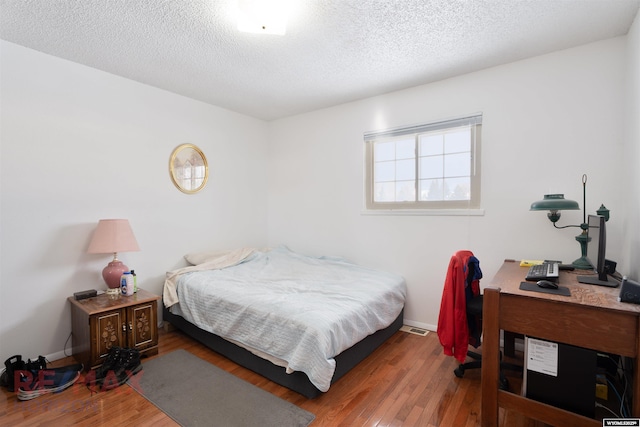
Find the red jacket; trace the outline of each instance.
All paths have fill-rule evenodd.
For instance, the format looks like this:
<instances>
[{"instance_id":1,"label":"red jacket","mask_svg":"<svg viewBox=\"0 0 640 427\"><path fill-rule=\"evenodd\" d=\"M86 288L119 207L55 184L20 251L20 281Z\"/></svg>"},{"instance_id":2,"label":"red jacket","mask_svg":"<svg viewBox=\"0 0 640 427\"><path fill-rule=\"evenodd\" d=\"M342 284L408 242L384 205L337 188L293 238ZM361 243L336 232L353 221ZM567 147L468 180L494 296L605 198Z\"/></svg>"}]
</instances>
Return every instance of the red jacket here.
<instances>
[{"instance_id":1,"label":"red jacket","mask_svg":"<svg viewBox=\"0 0 640 427\"><path fill-rule=\"evenodd\" d=\"M476 296L480 294L479 281L481 273L471 280L471 289L465 290L468 271L468 264L471 257L477 261L471 251L462 250L455 253L450 261L443 291L437 329L437 333L446 355L453 356L463 364L465 360L470 340L470 336L466 310L466 296Z\"/></svg>"}]
</instances>

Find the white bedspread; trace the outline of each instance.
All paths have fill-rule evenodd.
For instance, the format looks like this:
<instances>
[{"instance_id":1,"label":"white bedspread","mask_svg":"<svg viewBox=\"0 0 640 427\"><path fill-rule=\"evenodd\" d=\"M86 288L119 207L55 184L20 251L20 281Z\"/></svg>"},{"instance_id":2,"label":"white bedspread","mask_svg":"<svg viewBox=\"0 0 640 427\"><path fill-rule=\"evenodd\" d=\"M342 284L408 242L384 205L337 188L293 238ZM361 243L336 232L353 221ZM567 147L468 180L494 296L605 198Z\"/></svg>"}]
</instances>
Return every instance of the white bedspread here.
<instances>
[{"instance_id":1,"label":"white bedspread","mask_svg":"<svg viewBox=\"0 0 640 427\"><path fill-rule=\"evenodd\" d=\"M266 252L254 252L237 265L222 269L185 272L177 277L176 288L183 317L200 328L288 362L288 371L303 371L320 391L328 391L335 368L334 357L369 335L390 325L403 309L406 293L406 284L401 276L358 266L343 259L305 256L282 247Z\"/></svg>"}]
</instances>

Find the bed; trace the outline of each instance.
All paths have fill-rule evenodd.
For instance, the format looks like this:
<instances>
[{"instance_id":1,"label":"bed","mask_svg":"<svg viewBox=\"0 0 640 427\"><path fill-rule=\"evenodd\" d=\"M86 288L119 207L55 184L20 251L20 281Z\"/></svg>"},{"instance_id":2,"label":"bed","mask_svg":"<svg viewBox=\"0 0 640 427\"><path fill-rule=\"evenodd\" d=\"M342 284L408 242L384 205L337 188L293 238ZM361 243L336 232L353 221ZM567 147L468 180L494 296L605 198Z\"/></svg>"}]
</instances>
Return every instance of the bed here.
<instances>
[{"instance_id":1,"label":"bed","mask_svg":"<svg viewBox=\"0 0 640 427\"><path fill-rule=\"evenodd\" d=\"M313 398L328 390L330 386L396 332L402 325L406 288L403 278L396 274L363 267L335 257L311 257L281 247L270 250L243 249L220 253L198 259L188 258L194 265L167 273L163 295L164 320L235 362L309 398Z\"/></svg>"}]
</instances>

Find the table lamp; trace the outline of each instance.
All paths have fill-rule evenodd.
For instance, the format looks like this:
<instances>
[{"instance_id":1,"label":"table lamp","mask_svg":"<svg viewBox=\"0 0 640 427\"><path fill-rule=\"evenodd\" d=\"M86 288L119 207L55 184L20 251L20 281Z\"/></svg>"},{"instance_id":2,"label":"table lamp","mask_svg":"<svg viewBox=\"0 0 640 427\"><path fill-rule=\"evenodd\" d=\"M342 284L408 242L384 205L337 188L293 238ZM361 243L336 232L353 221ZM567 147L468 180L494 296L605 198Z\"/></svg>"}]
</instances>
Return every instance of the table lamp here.
<instances>
[{"instance_id":1,"label":"table lamp","mask_svg":"<svg viewBox=\"0 0 640 427\"><path fill-rule=\"evenodd\" d=\"M113 260L102 270L102 276L108 287L107 293L113 295L120 293L120 277L125 271L129 271L129 268L117 259L117 252L139 251L140 250L128 220L124 219L104 219L100 220L86 252L94 254L98 254L113 253Z\"/></svg>"},{"instance_id":2,"label":"table lamp","mask_svg":"<svg viewBox=\"0 0 640 427\"><path fill-rule=\"evenodd\" d=\"M560 210L579 210L579 206L577 202L565 199L563 194L550 194L544 195L543 200L537 201L531 204L530 210L534 211L545 210L550 211L547 215L550 221L553 223L554 227L559 229L571 227L578 227L582 229L582 233L574 238L580 243L581 249L581 257L573 261L572 265L577 269L592 269L593 267L586 257L587 243L589 239L588 234L589 225L586 220L586 188L587 176L585 173L582 178L583 188L583 223L579 225L575 225L557 226L556 224L561 215ZM609 218L609 211L603 204L597 211L597 215L604 216L607 222Z\"/></svg>"}]
</instances>

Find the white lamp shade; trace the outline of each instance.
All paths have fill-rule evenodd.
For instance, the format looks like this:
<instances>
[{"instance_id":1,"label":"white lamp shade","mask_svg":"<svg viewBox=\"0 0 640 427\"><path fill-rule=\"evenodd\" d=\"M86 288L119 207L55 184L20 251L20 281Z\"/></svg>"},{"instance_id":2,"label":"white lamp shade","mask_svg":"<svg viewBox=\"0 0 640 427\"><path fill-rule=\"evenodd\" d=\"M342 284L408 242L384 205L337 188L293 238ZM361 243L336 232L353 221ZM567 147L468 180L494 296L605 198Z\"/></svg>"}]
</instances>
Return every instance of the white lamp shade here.
<instances>
[{"instance_id":1,"label":"white lamp shade","mask_svg":"<svg viewBox=\"0 0 640 427\"><path fill-rule=\"evenodd\" d=\"M139 247L128 220L124 219L104 219L100 220L89 245L87 252L96 254L105 253L113 253L121 252L140 251Z\"/></svg>"}]
</instances>

